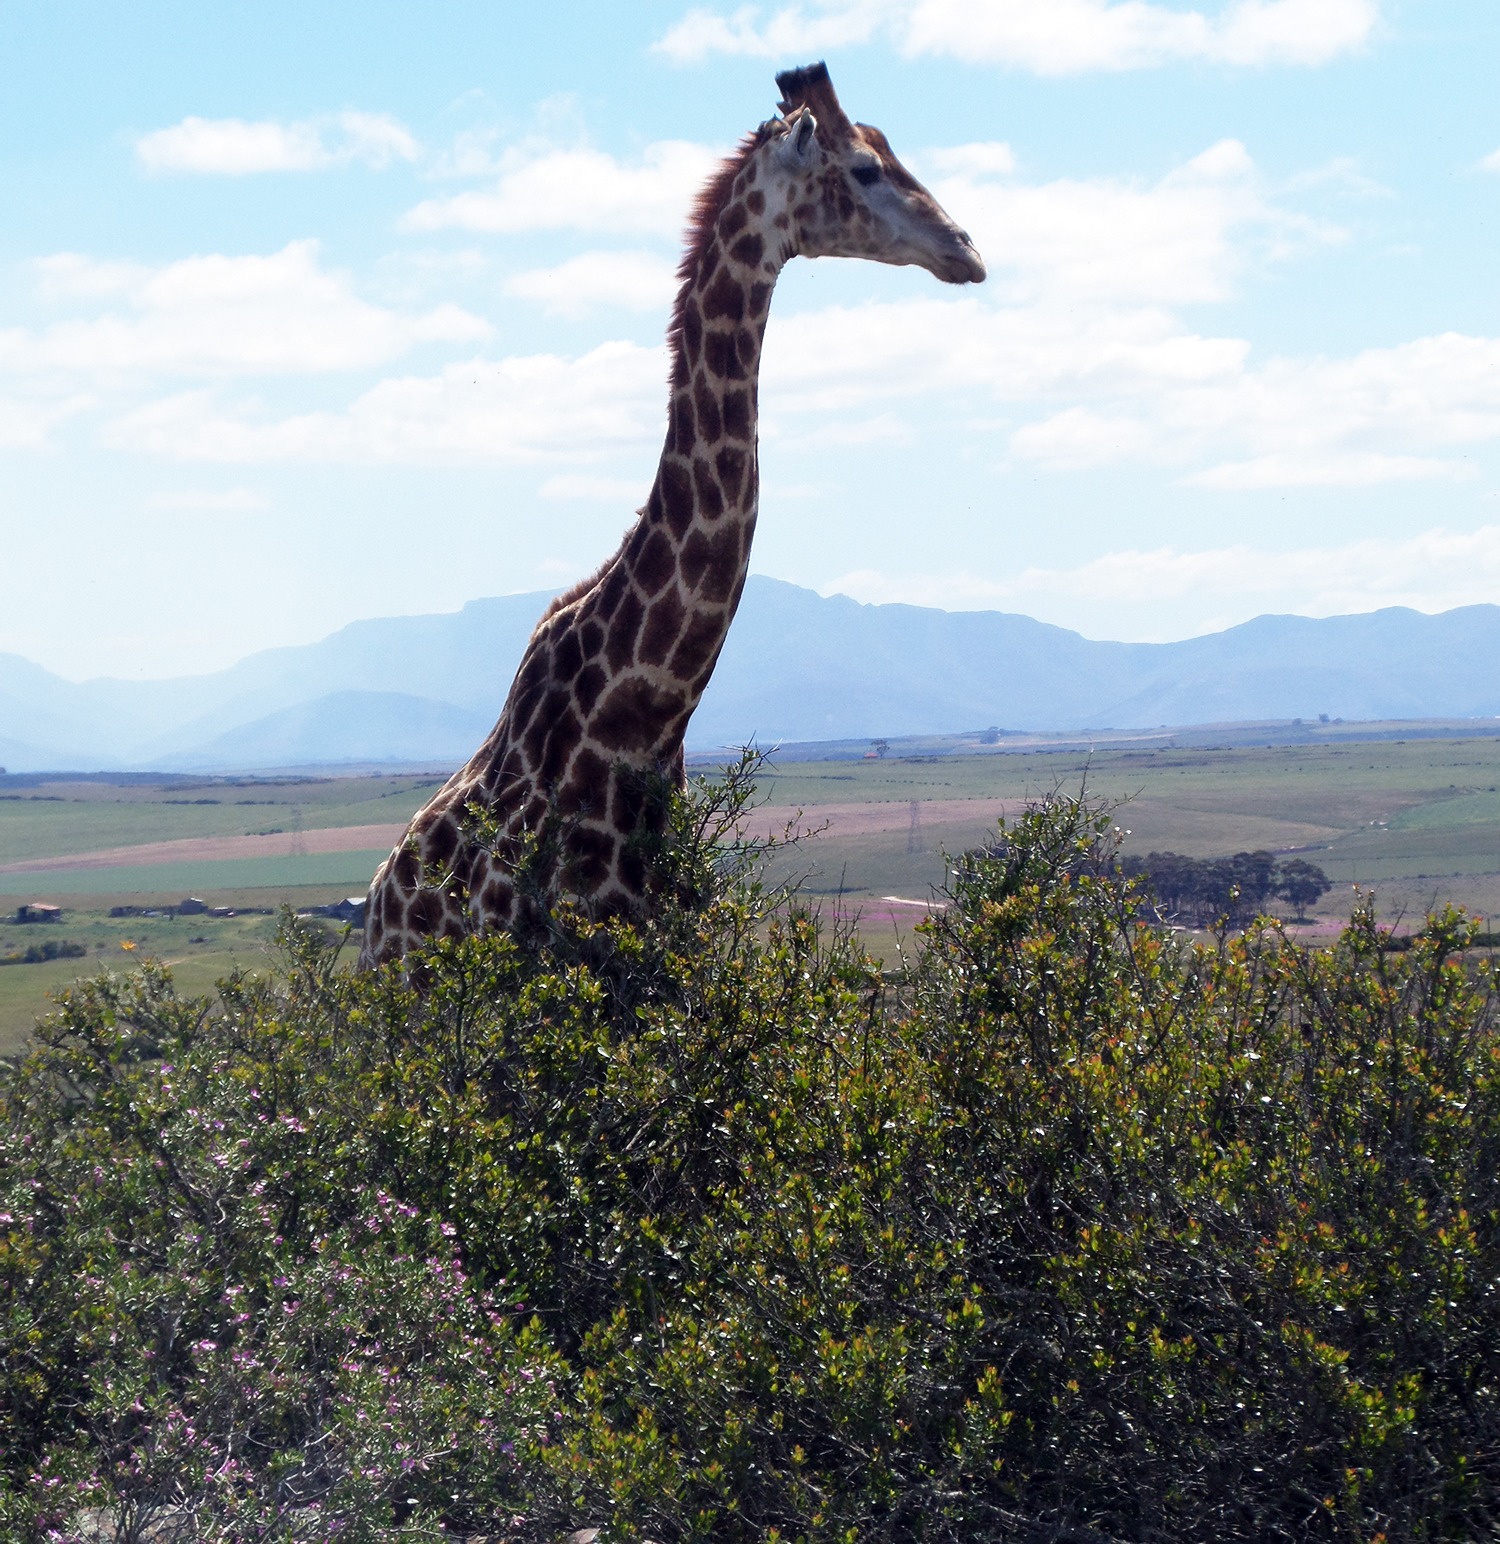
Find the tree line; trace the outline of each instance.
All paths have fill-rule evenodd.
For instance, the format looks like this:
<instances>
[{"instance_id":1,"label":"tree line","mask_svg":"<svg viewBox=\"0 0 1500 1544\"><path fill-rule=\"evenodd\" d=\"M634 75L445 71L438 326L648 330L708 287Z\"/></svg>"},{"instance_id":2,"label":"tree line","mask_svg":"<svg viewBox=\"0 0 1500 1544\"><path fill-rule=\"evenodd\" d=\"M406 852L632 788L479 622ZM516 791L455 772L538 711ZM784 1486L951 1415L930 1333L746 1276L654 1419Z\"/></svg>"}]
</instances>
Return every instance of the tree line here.
<instances>
[{"instance_id":1,"label":"tree line","mask_svg":"<svg viewBox=\"0 0 1500 1544\"><path fill-rule=\"evenodd\" d=\"M1301 858L1278 859L1270 851L1258 850L1219 858L1200 859L1168 851L1152 851L1143 858L1122 859L1124 873L1145 879L1160 910L1176 919L1209 926L1222 919L1240 927L1266 911L1272 899L1284 900L1294 907L1299 918L1333 886L1322 868Z\"/></svg>"}]
</instances>

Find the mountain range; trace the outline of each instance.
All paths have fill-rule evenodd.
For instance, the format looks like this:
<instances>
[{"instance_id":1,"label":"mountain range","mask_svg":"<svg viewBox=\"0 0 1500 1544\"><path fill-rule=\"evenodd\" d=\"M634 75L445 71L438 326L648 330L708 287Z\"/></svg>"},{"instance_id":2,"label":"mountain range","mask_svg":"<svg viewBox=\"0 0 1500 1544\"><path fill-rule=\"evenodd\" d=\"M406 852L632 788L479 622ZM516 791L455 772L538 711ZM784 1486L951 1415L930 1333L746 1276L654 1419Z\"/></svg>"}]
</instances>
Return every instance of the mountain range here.
<instances>
[{"instance_id":1,"label":"mountain range","mask_svg":"<svg viewBox=\"0 0 1500 1544\"><path fill-rule=\"evenodd\" d=\"M1431 616L1402 608L1324 619L1267 615L1218 633L1164 644L1109 643L1015 614L859 603L753 575L710 686L688 730L688 748L964 732L982 728L1060 732L1295 718L1400 719L1500 716L1500 606L1474 605ZM536 593L472 601L457 613L373 619L350 624L317 643L265 650L217 673L151 681L68 681L19 656L0 654L0 764L11 771L84 770L242 771L337 763L458 764L478 745L498 715L521 653L548 596Z\"/></svg>"}]
</instances>

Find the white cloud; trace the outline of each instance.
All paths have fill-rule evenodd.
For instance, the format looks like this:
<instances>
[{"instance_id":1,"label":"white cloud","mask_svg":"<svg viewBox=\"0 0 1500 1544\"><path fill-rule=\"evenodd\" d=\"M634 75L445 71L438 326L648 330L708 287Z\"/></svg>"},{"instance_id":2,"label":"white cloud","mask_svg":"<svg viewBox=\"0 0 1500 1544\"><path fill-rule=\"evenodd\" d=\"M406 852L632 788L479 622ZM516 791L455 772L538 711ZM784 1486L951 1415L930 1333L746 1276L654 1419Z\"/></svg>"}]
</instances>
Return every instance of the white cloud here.
<instances>
[{"instance_id":1,"label":"white cloud","mask_svg":"<svg viewBox=\"0 0 1500 1544\"><path fill-rule=\"evenodd\" d=\"M1269 197L1242 142L1224 139L1151 184L1117 178L1060 179L1038 185L986 176L971 154L967 167L933 182L934 195L970 230L996 281L1014 295L1066 294L1070 297L1184 305L1225 299L1252 258L1277 259L1302 248L1339 241L1343 233L1281 207Z\"/></svg>"},{"instance_id":2,"label":"white cloud","mask_svg":"<svg viewBox=\"0 0 1500 1544\"><path fill-rule=\"evenodd\" d=\"M1265 188L1243 144L1226 139L1150 184L1103 179L1028 184L1015 176L1008 146L968 144L929 158L952 169L935 191L975 233L995 276L991 285L955 293L913 274L911 300L778 314L765 343L767 434L786 443L899 439L916 431L895 404L920 397L962 412L994 459L1064 470L1135 463L1168 469L1182 481L1217 490L1410 482L1472 476L1467 449L1500 437L1500 340L1447 334L1342 358L1253 357L1250 342L1189 327L1180 308L1234 295L1253 259L1263 265L1294 242L1330 238L1288 214ZM93 314L41 328L0 330L0 373L24 374L40 402L71 403L82 376L91 388L157 374L217 379L378 368L421 342L471 343L490 331L481 319L450 305L423 312L373 304L319 262L316 244L300 241L265 257L193 257L155 270L61 253L36 265L43 290ZM382 380L343 410L298 411L217 391L177 393L117 414L106 431L112 443L172 458L219 460L589 460L622 444L648 444L659 436L664 367L661 351L611 343L578 360L546 355L455 363L439 373ZM574 315L596 305L664 309L673 288L669 262L644 250L592 251L505 280L509 295ZM629 168L593 152L529 151L509 162L507 193L485 194L514 218L550 223L564 217L537 191L535 208L520 207L527 178L549 188L578 154L601 183ZM597 223L640 217L665 188L672 158L658 146L633 169L654 192L604 210ZM35 444L70 406L13 408L1 431L12 444Z\"/></svg>"},{"instance_id":3,"label":"white cloud","mask_svg":"<svg viewBox=\"0 0 1500 1544\"><path fill-rule=\"evenodd\" d=\"M208 119L190 115L175 125L145 134L135 142L136 157L147 170L222 175L321 170L356 163L380 170L396 160L415 161L419 153L417 142L403 125L390 115L348 111L333 115L287 123L274 120Z\"/></svg>"},{"instance_id":4,"label":"white cloud","mask_svg":"<svg viewBox=\"0 0 1500 1544\"><path fill-rule=\"evenodd\" d=\"M32 396L22 398L0 395L0 449L35 449L45 444L51 430L70 416L83 412L93 405L93 398L84 394L74 394L48 400Z\"/></svg>"},{"instance_id":5,"label":"white cloud","mask_svg":"<svg viewBox=\"0 0 1500 1544\"><path fill-rule=\"evenodd\" d=\"M1192 329L1180 309L1233 295L1253 257L1263 265L1291 244L1331 236L1290 216L1265 189L1243 144L1226 139L1150 184L1103 179L1028 184L1011 175L1005 146L960 146L937 193L975 233L996 277L991 286L953 294L914 276L912 300L778 315L765 344L764 396L783 443L912 433L892 409L903 398L959 403L973 420L1007 403L1019 421L981 431L997 458L1062 469L1135 463L1167 468L1200 487L1351 486L1468 476L1464 449L1500 436L1500 341L1449 334L1343 358L1253 358L1249 342ZM575 361L543 356L455 364L441 374L383 381L342 412L289 413L199 392L169 397L115 420L113 440L165 456L240 461L275 459L581 459L659 435L663 370L660 353L618 343ZM0 333L0 368L142 366L225 375L377 365L419 340L475 337L485 325L453 307L414 316L370 305L318 265L313 247L297 243L267 259L193 259L153 273L92 268L83 259L53 259L49 282L80 294L119 291L136 311L36 333ZM645 251L590 252L509 278L507 292L554 310L578 312L591 305L664 306L672 290L668 262ZM622 170L609 156L547 150L510 163L508 193L486 194L509 219L548 223L564 217L538 190L534 207L521 207L527 178L548 189L577 154L601 181ZM595 214L596 223L639 217L652 200L644 196ZM669 157L658 154L634 168L660 194Z\"/></svg>"},{"instance_id":6,"label":"white cloud","mask_svg":"<svg viewBox=\"0 0 1500 1544\"><path fill-rule=\"evenodd\" d=\"M812 312L787 317L767 333L763 395L781 430L818 436L839 417L871 421L893 400L924 397L962 402L972 418L998 400L1030 416L1001 441L1013 458L1056 470L1132 463L1172 468L1192 484L1223 489L1280 486L1355 486L1473 476L1461 451L1500 438L1500 339L1444 334L1341 358L1273 357L1257 363L1247 340L1194 334L1164 308L1051 303L995 307L974 295Z\"/></svg>"},{"instance_id":7,"label":"white cloud","mask_svg":"<svg viewBox=\"0 0 1500 1544\"><path fill-rule=\"evenodd\" d=\"M1281 185L1286 192L1327 191L1346 200L1372 201L1393 199L1398 197L1392 188L1366 175L1354 157L1335 157L1323 165L1294 174Z\"/></svg>"},{"instance_id":8,"label":"white cloud","mask_svg":"<svg viewBox=\"0 0 1500 1544\"><path fill-rule=\"evenodd\" d=\"M872 604L895 601L957 609L997 608L1022 612L1086 631L1090 635L1157 641L1227 626L1270 610L1317 616L1348 614L1397 605L1428 612L1493 601L1500 588L1500 525L1464 532L1435 527L1403 538L1373 538L1344 544L1276 550L1247 544L1191 551L1170 548L1114 551L1069 568L1031 567L1009 576L989 579L969 574L886 574L866 569L844 574L820 587L825 594L842 593ZM1177 624L1169 634L1160 631L1164 614Z\"/></svg>"},{"instance_id":9,"label":"white cloud","mask_svg":"<svg viewBox=\"0 0 1500 1544\"><path fill-rule=\"evenodd\" d=\"M1148 68L1182 61L1206 61L1240 66L1319 65L1365 46L1381 20L1377 0L1232 0L1213 11L1180 8L1141 0L865 0L813 0L811 7L782 7L763 19L759 6L743 6L727 14L704 8L692 9L653 46L678 63L695 62L715 53L779 59L826 52L883 39L906 56L934 55L1055 75Z\"/></svg>"},{"instance_id":10,"label":"white cloud","mask_svg":"<svg viewBox=\"0 0 1500 1544\"><path fill-rule=\"evenodd\" d=\"M231 512L257 510L268 507L269 502L264 496L242 487L221 490L199 489L164 490L151 495L145 500L147 507L160 510L178 510L200 512Z\"/></svg>"},{"instance_id":11,"label":"white cloud","mask_svg":"<svg viewBox=\"0 0 1500 1544\"><path fill-rule=\"evenodd\" d=\"M1500 148L1496 150L1483 158L1479 164L1481 169L1492 172L1500 173Z\"/></svg>"},{"instance_id":12,"label":"white cloud","mask_svg":"<svg viewBox=\"0 0 1500 1544\"><path fill-rule=\"evenodd\" d=\"M1257 367L1248 364L1190 384L1163 382L1131 404L1117 398L1100 409L1073 407L1019 429L1010 442L1014 455L1056 467L1132 461L1187 467L1208 458L1213 464L1184 475L1189 484L1225 489L1283 486L1360 486L1401 481L1466 478L1474 471L1451 451L1500 438L1500 340L1449 333L1339 359L1274 358Z\"/></svg>"},{"instance_id":13,"label":"white cloud","mask_svg":"<svg viewBox=\"0 0 1500 1544\"><path fill-rule=\"evenodd\" d=\"M742 6L728 16L703 8L693 7L652 48L678 63L694 62L715 54L783 59L796 55L814 55L868 42L905 7L869 0L841 4L823 0L811 15L794 6L777 11L762 24L759 6Z\"/></svg>"},{"instance_id":14,"label":"white cloud","mask_svg":"<svg viewBox=\"0 0 1500 1544\"><path fill-rule=\"evenodd\" d=\"M641 505L649 493L649 480L621 478L570 473L556 475L545 480L538 490L539 497L549 500L623 503L633 509Z\"/></svg>"},{"instance_id":15,"label":"white cloud","mask_svg":"<svg viewBox=\"0 0 1500 1544\"><path fill-rule=\"evenodd\" d=\"M547 311L575 317L602 306L615 306L638 312L665 310L676 290L674 264L654 253L638 251L589 251L571 258L556 267L528 270L511 276L502 287L507 294L541 304Z\"/></svg>"},{"instance_id":16,"label":"white cloud","mask_svg":"<svg viewBox=\"0 0 1500 1544\"><path fill-rule=\"evenodd\" d=\"M320 411L276 418L250 404L225 409L210 391L182 392L122 415L106 427L105 442L117 448L179 460L251 463L274 461L396 463L528 462L589 459L602 452L659 439L666 363L664 351L616 341L574 359L542 355L453 363L435 376L384 379L341 412Z\"/></svg>"},{"instance_id":17,"label":"white cloud","mask_svg":"<svg viewBox=\"0 0 1500 1544\"><path fill-rule=\"evenodd\" d=\"M1214 14L1128 0L978 0L918 0L908 9L902 46L907 54L932 54L1028 69L1043 76L1147 68L1179 61L1202 60L1243 66L1320 65L1366 44L1379 21L1375 0L1235 0Z\"/></svg>"},{"instance_id":18,"label":"white cloud","mask_svg":"<svg viewBox=\"0 0 1500 1544\"><path fill-rule=\"evenodd\" d=\"M955 392L972 401L976 389L992 399L1031 404L1078 396L1135 398L1161 392L1167 385L1233 378L1241 369L1250 345L1239 339L1206 337L1185 331L1170 314L1157 308L1042 305L998 307L969 295L825 310L788 316L767 330L763 396L776 414L861 410L893 398Z\"/></svg>"},{"instance_id":19,"label":"white cloud","mask_svg":"<svg viewBox=\"0 0 1500 1544\"><path fill-rule=\"evenodd\" d=\"M606 153L590 149L559 149L533 145L514 149L502 156L499 180L492 189L468 191L419 203L402 218L403 229L426 231L451 228L497 233L562 229L678 235L685 224L693 196L717 162L720 154L705 146L681 141L664 141L647 146L636 164L627 164Z\"/></svg>"},{"instance_id":20,"label":"white cloud","mask_svg":"<svg viewBox=\"0 0 1500 1544\"><path fill-rule=\"evenodd\" d=\"M958 177L978 177L1009 174L1015 170L1015 156L1011 145L1000 141L986 141L931 149L912 159L927 173Z\"/></svg>"},{"instance_id":21,"label":"white cloud","mask_svg":"<svg viewBox=\"0 0 1500 1544\"><path fill-rule=\"evenodd\" d=\"M414 316L371 304L356 295L347 276L320 267L316 242L299 240L270 255L189 257L154 270L99 263L69 253L48 260L43 269L45 282L79 297L121 296L129 310L63 321L37 331L0 329L0 372L33 375L117 376L121 374L297 374L368 367L384 363L417 344L432 341L472 341L489 333L487 322L450 304Z\"/></svg>"}]
</instances>

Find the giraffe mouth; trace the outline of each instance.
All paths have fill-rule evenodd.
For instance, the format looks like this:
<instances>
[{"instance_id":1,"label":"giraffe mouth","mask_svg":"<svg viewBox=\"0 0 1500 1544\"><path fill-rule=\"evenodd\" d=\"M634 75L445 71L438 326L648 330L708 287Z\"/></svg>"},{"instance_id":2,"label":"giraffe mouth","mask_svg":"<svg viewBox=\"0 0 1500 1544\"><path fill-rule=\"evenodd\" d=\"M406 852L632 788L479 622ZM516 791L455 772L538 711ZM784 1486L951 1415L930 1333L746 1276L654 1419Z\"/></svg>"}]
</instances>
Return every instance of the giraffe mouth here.
<instances>
[{"instance_id":1,"label":"giraffe mouth","mask_svg":"<svg viewBox=\"0 0 1500 1544\"><path fill-rule=\"evenodd\" d=\"M955 225L950 228L949 238L939 256L940 269L936 270L937 276L946 282L958 284L983 282L987 276L986 266L967 232Z\"/></svg>"},{"instance_id":2,"label":"giraffe mouth","mask_svg":"<svg viewBox=\"0 0 1500 1544\"><path fill-rule=\"evenodd\" d=\"M986 265L966 232L949 221L944 226L932 227L918 234L912 245L915 249L906 260L917 264L945 283L955 284L982 283L987 277Z\"/></svg>"},{"instance_id":3,"label":"giraffe mouth","mask_svg":"<svg viewBox=\"0 0 1500 1544\"><path fill-rule=\"evenodd\" d=\"M984 282L987 276L986 265L977 250L967 241L961 248L944 258L937 276L946 282L956 284Z\"/></svg>"}]
</instances>

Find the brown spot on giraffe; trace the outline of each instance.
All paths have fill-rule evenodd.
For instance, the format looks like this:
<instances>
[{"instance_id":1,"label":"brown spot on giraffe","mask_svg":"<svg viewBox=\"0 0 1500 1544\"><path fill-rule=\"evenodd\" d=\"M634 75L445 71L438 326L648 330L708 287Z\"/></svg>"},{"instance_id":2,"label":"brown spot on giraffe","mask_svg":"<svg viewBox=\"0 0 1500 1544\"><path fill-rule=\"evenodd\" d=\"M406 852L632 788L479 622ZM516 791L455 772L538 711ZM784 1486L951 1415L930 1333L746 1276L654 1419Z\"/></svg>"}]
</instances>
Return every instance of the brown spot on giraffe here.
<instances>
[{"instance_id":1,"label":"brown spot on giraffe","mask_svg":"<svg viewBox=\"0 0 1500 1544\"><path fill-rule=\"evenodd\" d=\"M695 394L696 411L701 441L706 444L712 444L721 438L723 431L723 416L719 396L705 377L697 383Z\"/></svg>"},{"instance_id":2,"label":"brown spot on giraffe","mask_svg":"<svg viewBox=\"0 0 1500 1544\"><path fill-rule=\"evenodd\" d=\"M571 683L583 665L583 646L581 634L575 631L565 631L558 639L553 658L554 678L561 683Z\"/></svg>"},{"instance_id":3,"label":"brown spot on giraffe","mask_svg":"<svg viewBox=\"0 0 1500 1544\"><path fill-rule=\"evenodd\" d=\"M698 420L694 410L693 393L685 381L673 400L670 412L668 446L676 454L686 457L690 457L699 436Z\"/></svg>"},{"instance_id":4,"label":"brown spot on giraffe","mask_svg":"<svg viewBox=\"0 0 1500 1544\"><path fill-rule=\"evenodd\" d=\"M679 322L681 347L676 352L671 382L676 385L685 384L691 377L693 361L701 355L703 329L701 314L695 302L685 296L681 309Z\"/></svg>"},{"instance_id":5,"label":"brown spot on giraffe","mask_svg":"<svg viewBox=\"0 0 1500 1544\"><path fill-rule=\"evenodd\" d=\"M727 320L735 324L743 320L745 312L745 288L742 279L731 269L725 268L718 273L710 287L706 288L702 296L702 314L707 322Z\"/></svg>"},{"instance_id":6,"label":"brown spot on giraffe","mask_svg":"<svg viewBox=\"0 0 1500 1544\"><path fill-rule=\"evenodd\" d=\"M657 595L676 573L676 555L671 542L662 530L648 527L644 540L639 543L634 558L634 570L636 581L642 593L649 597Z\"/></svg>"},{"instance_id":7,"label":"brown spot on giraffe","mask_svg":"<svg viewBox=\"0 0 1500 1544\"><path fill-rule=\"evenodd\" d=\"M700 690L705 685L713 662L717 657L716 642L722 641L724 628L718 617L708 612L698 612L690 618L667 665L667 669L673 676L691 683ZM708 661L708 671L703 670L704 662Z\"/></svg>"},{"instance_id":8,"label":"brown spot on giraffe","mask_svg":"<svg viewBox=\"0 0 1500 1544\"><path fill-rule=\"evenodd\" d=\"M601 665L594 663L586 666L580 673L574 684L574 697L580 712L586 716L591 713L596 702L607 684L608 677Z\"/></svg>"},{"instance_id":9,"label":"brown spot on giraffe","mask_svg":"<svg viewBox=\"0 0 1500 1544\"><path fill-rule=\"evenodd\" d=\"M581 826L573 837L570 847L569 876L573 884L585 894L597 890L608 877L616 844L613 835L592 826Z\"/></svg>"},{"instance_id":10,"label":"brown spot on giraffe","mask_svg":"<svg viewBox=\"0 0 1500 1544\"><path fill-rule=\"evenodd\" d=\"M978 282L984 266L963 234L897 160L880 133L846 118L822 65L778 74L782 115L761 125L706 184L693 210L668 336L671 358L668 430L656 478L634 527L610 561L548 606L526 650L497 723L475 755L426 805L372 881L361 965L400 961L428 939L522 925L534 913L512 877L528 831L557 853L543 879L545 890L607 912L648 904L651 880L638 834L664 817L651 778L683 776L683 733L717 660L744 586L756 516L756 396L762 343L774 280L785 261L798 254L855 256L922 266L947 283ZM859 171L875 155L884 170L879 210L867 202ZM482 844L470 807L480 808L500 840ZM412 983L425 988L431 970L420 959L407 966Z\"/></svg>"},{"instance_id":11,"label":"brown spot on giraffe","mask_svg":"<svg viewBox=\"0 0 1500 1544\"><path fill-rule=\"evenodd\" d=\"M565 815L583 813L602 804L611 763L591 746L584 744L579 749L573 763L567 783L559 796L559 810Z\"/></svg>"},{"instance_id":12,"label":"brown spot on giraffe","mask_svg":"<svg viewBox=\"0 0 1500 1544\"><path fill-rule=\"evenodd\" d=\"M725 444L717 451L714 460L714 468L726 505L733 508L743 502L743 489L749 470L749 459L746 450L737 445Z\"/></svg>"},{"instance_id":13,"label":"brown spot on giraffe","mask_svg":"<svg viewBox=\"0 0 1500 1544\"><path fill-rule=\"evenodd\" d=\"M686 617L686 610L674 587L667 590L651 607L641 634L637 654L638 663L655 667L664 664L680 637Z\"/></svg>"},{"instance_id":14,"label":"brown spot on giraffe","mask_svg":"<svg viewBox=\"0 0 1500 1544\"><path fill-rule=\"evenodd\" d=\"M749 439L753 431L753 418L750 394L747 389L731 389L724 392L719 404L722 417L722 429L725 436L735 441L743 443Z\"/></svg>"},{"instance_id":15,"label":"brown spot on giraffe","mask_svg":"<svg viewBox=\"0 0 1500 1544\"><path fill-rule=\"evenodd\" d=\"M422 847L422 855L427 864L440 867L448 864L456 854L459 844L459 833L450 823L432 819L417 831Z\"/></svg>"},{"instance_id":16,"label":"brown spot on giraffe","mask_svg":"<svg viewBox=\"0 0 1500 1544\"><path fill-rule=\"evenodd\" d=\"M588 720L587 727L590 737L605 750L616 752L642 751L649 748L657 737L659 723L681 709L683 702L682 692L660 688L645 676L629 676L619 681L607 691Z\"/></svg>"},{"instance_id":17,"label":"brown spot on giraffe","mask_svg":"<svg viewBox=\"0 0 1500 1544\"><path fill-rule=\"evenodd\" d=\"M702 456L695 458L693 465L693 479L699 517L706 521L716 521L723 515L725 507L723 494L714 476L711 463ZM699 533L695 532L689 535L683 549L684 553Z\"/></svg>"},{"instance_id":18,"label":"brown spot on giraffe","mask_svg":"<svg viewBox=\"0 0 1500 1544\"><path fill-rule=\"evenodd\" d=\"M710 375L717 380L744 380L746 372L739 359L738 340L733 332L712 331L706 334L704 340L704 358Z\"/></svg>"},{"instance_id":19,"label":"brown spot on giraffe","mask_svg":"<svg viewBox=\"0 0 1500 1544\"><path fill-rule=\"evenodd\" d=\"M701 599L718 602L726 599L737 575L741 557L741 538L739 529L730 522L714 532L695 530L684 544L681 570L684 587L690 592L697 592Z\"/></svg>"},{"instance_id":20,"label":"brown spot on giraffe","mask_svg":"<svg viewBox=\"0 0 1500 1544\"><path fill-rule=\"evenodd\" d=\"M645 608L633 589L626 587L610 621L608 638L604 654L604 665L610 674L617 677L634 663L637 637Z\"/></svg>"},{"instance_id":21,"label":"brown spot on giraffe","mask_svg":"<svg viewBox=\"0 0 1500 1544\"><path fill-rule=\"evenodd\" d=\"M751 232L742 237L734 245L731 251L732 258L744 267L757 267L764 257L765 246L763 238L758 234Z\"/></svg>"},{"instance_id":22,"label":"brown spot on giraffe","mask_svg":"<svg viewBox=\"0 0 1500 1544\"><path fill-rule=\"evenodd\" d=\"M665 527L671 537L680 540L691 526L695 513L695 508L690 473L683 461L663 462L659 472Z\"/></svg>"},{"instance_id":23,"label":"brown spot on giraffe","mask_svg":"<svg viewBox=\"0 0 1500 1544\"><path fill-rule=\"evenodd\" d=\"M602 650L606 635L603 625L593 616L582 621L577 631L578 640L585 661L596 657Z\"/></svg>"},{"instance_id":24,"label":"brown spot on giraffe","mask_svg":"<svg viewBox=\"0 0 1500 1544\"><path fill-rule=\"evenodd\" d=\"M538 776L545 786L552 788L560 782L571 759L581 733L581 721L570 705L564 705L547 730L538 767Z\"/></svg>"},{"instance_id":25,"label":"brown spot on giraffe","mask_svg":"<svg viewBox=\"0 0 1500 1544\"><path fill-rule=\"evenodd\" d=\"M591 608L596 616L604 623L606 631L605 640L607 652L615 646L615 618L628 597L632 594L631 574L627 566L617 560L607 567L597 589L595 603Z\"/></svg>"}]
</instances>

